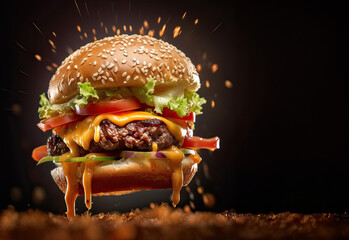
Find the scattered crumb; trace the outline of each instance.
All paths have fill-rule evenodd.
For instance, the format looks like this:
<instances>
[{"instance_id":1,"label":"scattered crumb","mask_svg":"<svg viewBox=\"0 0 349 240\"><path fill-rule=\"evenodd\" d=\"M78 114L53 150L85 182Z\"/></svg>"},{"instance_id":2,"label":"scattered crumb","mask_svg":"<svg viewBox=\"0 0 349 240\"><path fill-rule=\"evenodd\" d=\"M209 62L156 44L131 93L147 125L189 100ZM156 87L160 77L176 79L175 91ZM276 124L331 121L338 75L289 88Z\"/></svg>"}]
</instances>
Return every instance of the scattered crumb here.
<instances>
[{"instance_id":1,"label":"scattered crumb","mask_svg":"<svg viewBox=\"0 0 349 240\"><path fill-rule=\"evenodd\" d=\"M286 212L277 214L239 214L232 211L228 211L221 213L191 211L180 209L175 209L165 204L160 206L156 205L142 210L137 209L125 214L113 213L93 215L80 215L69 221L62 215L57 215L36 210L29 210L25 212L17 212L11 207L0 214L0 239L82 239L86 240L101 239L107 240L112 239L196 239L340 239L349 238L349 214L303 214Z\"/></svg>"}]
</instances>

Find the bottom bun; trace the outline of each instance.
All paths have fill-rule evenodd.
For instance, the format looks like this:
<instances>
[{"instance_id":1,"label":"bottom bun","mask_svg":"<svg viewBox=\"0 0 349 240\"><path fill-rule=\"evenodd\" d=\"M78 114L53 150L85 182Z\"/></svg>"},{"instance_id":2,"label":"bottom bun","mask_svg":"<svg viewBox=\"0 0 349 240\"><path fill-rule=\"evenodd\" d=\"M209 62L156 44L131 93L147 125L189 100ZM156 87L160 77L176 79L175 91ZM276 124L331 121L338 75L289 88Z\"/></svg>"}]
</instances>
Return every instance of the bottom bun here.
<instances>
[{"instance_id":1,"label":"bottom bun","mask_svg":"<svg viewBox=\"0 0 349 240\"><path fill-rule=\"evenodd\" d=\"M141 190L160 189L172 189L172 175L173 171L169 163L169 159L154 159L152 165L149 160L138 160L127 159L105 163L101 162L101 164L95 166L93 174L91 186L93 195L119 195ZM182 160L183 186L188 185L194 176L197 170L197 165L192 158L186 157ZM67 184L66 178L62 167L57 167L50 172L55 182L64 193L66 192ZM83 162L76 172L79 183L79 195L84 195L83 184L82 186Z\"/></svg>"}]
</instances>

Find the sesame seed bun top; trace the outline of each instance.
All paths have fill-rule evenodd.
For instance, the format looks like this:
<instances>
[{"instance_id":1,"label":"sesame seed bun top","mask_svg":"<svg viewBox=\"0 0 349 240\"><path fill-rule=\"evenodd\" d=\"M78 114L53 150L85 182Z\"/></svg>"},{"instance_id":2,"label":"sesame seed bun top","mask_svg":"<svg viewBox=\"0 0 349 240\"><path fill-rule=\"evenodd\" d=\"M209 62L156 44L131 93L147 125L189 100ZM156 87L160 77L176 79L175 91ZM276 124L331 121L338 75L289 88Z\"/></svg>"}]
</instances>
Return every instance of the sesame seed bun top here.
<instances>
[{"instance_id":1,"label":"sesame seed bun top","mask_svg":"<svg viewBox=\"0 0 349 240\"><path fill-rule=\"evenodd\" d=\"M90 82L95 89L106 89L120 87L140 87L146 84L148 78L153 78L157 81L156 86L161 89L165 90L175 86L181 86L190 91L196 91L200 86L200 80L197 71L189 58L182 52L172 45L163 41L149 36L133 35L121 35L106 38L87 44L76 51L66 58L53 76L50 81L48 92L49 99L52 104L58 104L67 102L79 93L77 82Z\"/></svg>"}]
</instances>

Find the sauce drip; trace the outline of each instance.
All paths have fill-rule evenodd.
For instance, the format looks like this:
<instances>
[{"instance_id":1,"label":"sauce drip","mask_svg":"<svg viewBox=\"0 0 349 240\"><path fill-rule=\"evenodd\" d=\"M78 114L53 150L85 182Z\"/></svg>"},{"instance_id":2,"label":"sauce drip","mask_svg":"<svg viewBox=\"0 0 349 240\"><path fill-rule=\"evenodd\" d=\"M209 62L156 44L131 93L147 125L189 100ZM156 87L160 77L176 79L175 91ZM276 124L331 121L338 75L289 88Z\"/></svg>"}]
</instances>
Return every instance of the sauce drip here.
<instances>
[{"instance_id":1,"label":"sauce drip","mask_svg":"<svg viewBox=\"0 0 349 240\"><path fill-rule=\"evenodd\" d=\"M154 171L155 169L155 158L150 158L149 161L150 159L151 170ZM155 142L153 142L152 145L152 152L157 152L158 148L158 144Z\"/></svg>"},{"instance_id":2,"label":"sauce drip","mask_svg":"<svg viewBox=\"0 0 349 240\"><path fill-rule=\"evenodd\" d=\"M173 192L172 195L172 204L175 208L178 203L179 203L180 199L180 191L183 185L183 173L181 164L183 159L184 159L184 155L182 151L173 145L167 150L169 151L164 151L165 156L168 158L170 166L172 170L172 175L171 179Z\"/></svg>"}]
</instances>

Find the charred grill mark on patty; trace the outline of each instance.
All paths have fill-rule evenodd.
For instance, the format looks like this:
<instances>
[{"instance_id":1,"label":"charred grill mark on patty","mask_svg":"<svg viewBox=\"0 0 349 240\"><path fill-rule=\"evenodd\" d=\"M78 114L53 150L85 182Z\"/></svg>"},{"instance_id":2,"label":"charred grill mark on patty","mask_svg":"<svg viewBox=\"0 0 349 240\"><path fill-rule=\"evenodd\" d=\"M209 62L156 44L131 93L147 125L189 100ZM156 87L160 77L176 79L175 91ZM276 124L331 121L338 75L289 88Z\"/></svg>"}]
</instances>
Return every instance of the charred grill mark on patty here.
<instances>
[{"instance_id":1,"label":"charred grill mark on patty","mask_svg":"<svg viewBox=\"0 0 349 240\"><path fill-rule=\"evenodd\" d=\"M168 148L172 145L175 145L179 147L179 143L169 131L165 123L158 119L146 119L148 120L143 120L131 122L122 127L117 126L108 120L103 120L100 125L101 127L100 141L98 142L91 141L89 150L87 151L80 147L80 154L84 155L90 152L99 152L123 150L152 150L152 143L157 143L159 150ZM48 138L47 143L48 152L49 156L54 156L61 155L69 151L69 149L61 138L58 135L54 135Z\"/></svg>"}]
</instances>

